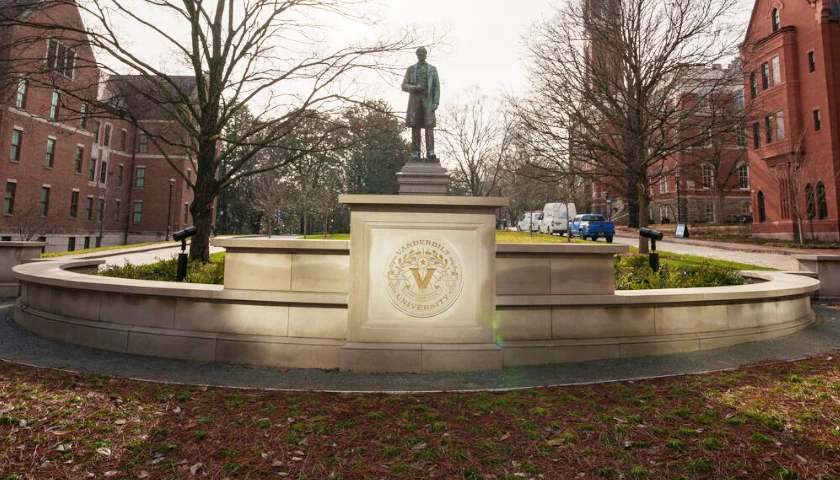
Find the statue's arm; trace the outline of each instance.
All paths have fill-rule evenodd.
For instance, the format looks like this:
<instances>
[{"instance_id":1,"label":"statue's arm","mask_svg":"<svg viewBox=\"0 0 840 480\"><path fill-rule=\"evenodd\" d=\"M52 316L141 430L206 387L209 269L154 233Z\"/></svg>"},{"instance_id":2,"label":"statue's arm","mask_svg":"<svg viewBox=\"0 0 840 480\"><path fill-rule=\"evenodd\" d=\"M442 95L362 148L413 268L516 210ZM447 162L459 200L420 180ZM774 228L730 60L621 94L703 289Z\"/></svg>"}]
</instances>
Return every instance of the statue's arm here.
<instances>
[{"instance_id":1,"label":"statue's arm","mask_svg":"<svg viewBox=\"0 0 840 480\"><path fill-rule=\"evenodd\" d=\"M411 92L416 91L416 85L414 85L410 82L411 72L411 67L406 72L402 85L402 91L407 92Z\"/></svg>"},{"instance_id":2,"label":"statue's arm","mask_svg":"<svg viewBox=\"0 0 840 480\"><path fill-rule=\"evenodd\" d=\"M440 96L440 87L439 76L436 67L435 67L433 75L433 93L432 110L436 109L439 104Z\"/></svg>"}]
</instances>

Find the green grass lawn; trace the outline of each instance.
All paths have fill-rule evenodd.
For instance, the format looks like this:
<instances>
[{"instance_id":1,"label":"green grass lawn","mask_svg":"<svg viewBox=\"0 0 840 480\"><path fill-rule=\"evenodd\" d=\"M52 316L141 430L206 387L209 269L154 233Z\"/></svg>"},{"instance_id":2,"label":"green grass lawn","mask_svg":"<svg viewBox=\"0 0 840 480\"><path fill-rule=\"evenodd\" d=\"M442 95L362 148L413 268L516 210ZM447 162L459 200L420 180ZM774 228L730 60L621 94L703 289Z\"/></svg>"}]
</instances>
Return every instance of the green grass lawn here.
<instances>
[{"instance_id":1,"label":"green grass lawn","mask_svg":"<svg viewBox=\"0 0 840 480\"><path fill-rule=\"evenodd\" d=\"M157 478L261 479L265 478L326 479L432 478L437 479L678 479L836 479L840 468L840 362L836 353L794 363L751 365L736 371L638 381L499 392L415 394L344 394L213 388L123 380L103 375L77 374L0 362L0 470L2 479Z\"/></svg>"}]
</instances>

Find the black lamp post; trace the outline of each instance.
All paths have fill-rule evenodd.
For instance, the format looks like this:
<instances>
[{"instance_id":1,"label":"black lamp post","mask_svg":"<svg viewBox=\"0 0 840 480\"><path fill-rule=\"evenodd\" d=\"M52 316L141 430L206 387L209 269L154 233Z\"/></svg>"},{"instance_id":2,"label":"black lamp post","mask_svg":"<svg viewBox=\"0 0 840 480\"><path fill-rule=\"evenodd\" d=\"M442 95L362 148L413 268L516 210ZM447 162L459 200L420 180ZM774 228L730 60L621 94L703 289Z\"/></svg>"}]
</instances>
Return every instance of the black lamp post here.
<instances>
[{"instance_id":1,"label":"black lamp post","mask_svg":"<svg viewBox=\"0 0 840 480\"><path fill-rule=\"evenodd\" d=\"M677 224L681 223L681 213L680 190L680 174L679 169L675 174L676 191L677 199Z\"/></svg>"},{"instance_id":2,"label":"black lamp post","mask_svg":"<svg viewBox=\"0 0 840 480\"><path fill-rule=\"evenodd\" d=\"M166 236L165 240L169 242L171 230L171 213L172 199L173 189L175 182L175 178L169 178L169 197L168 206L167 225Z\"/></svg>"}]
</instances>

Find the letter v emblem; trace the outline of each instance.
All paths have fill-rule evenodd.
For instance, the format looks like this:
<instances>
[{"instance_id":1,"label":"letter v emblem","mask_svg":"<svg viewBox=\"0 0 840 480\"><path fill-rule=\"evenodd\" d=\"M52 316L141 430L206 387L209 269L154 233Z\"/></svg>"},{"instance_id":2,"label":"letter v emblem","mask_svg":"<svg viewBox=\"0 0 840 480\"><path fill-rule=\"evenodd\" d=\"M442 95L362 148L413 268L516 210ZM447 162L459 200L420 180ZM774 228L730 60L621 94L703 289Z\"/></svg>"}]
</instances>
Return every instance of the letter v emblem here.
<instances>
[{"instance_id":1,"label":"letter v emblem","mask_svg":"<svg viewBox=\"0 0 840 480\"><path fill-rule=\"evenodd\" d=\"M417 285L421 290L425 290L428 286L436 270L437 269L427 269L425 276L421 280L418 268L410 268L414 278Z\"/></svg>"}]
</instances>

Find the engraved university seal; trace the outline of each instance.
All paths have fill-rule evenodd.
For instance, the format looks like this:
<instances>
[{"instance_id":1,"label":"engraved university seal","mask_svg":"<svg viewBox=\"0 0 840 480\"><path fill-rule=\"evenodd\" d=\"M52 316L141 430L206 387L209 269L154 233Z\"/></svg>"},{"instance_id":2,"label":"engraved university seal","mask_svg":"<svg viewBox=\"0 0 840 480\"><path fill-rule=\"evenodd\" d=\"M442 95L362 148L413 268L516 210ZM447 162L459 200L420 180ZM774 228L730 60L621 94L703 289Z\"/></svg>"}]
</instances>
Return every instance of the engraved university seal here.
<instances>
[{"instance_id":1,"label":"engraved university seal","mask_svg":"<svg viewBox=\"0 0 840 480\"><path fill-rule=\"evenodd\" d=\"M424 318L436 316L451 307L460 295L464 280L460 259L444 240L426 237L409 240L396 250L387 264L387 272L385 280L385 286L388 298L397 309L410 316Z\"/></svg>"}]
</instances>

